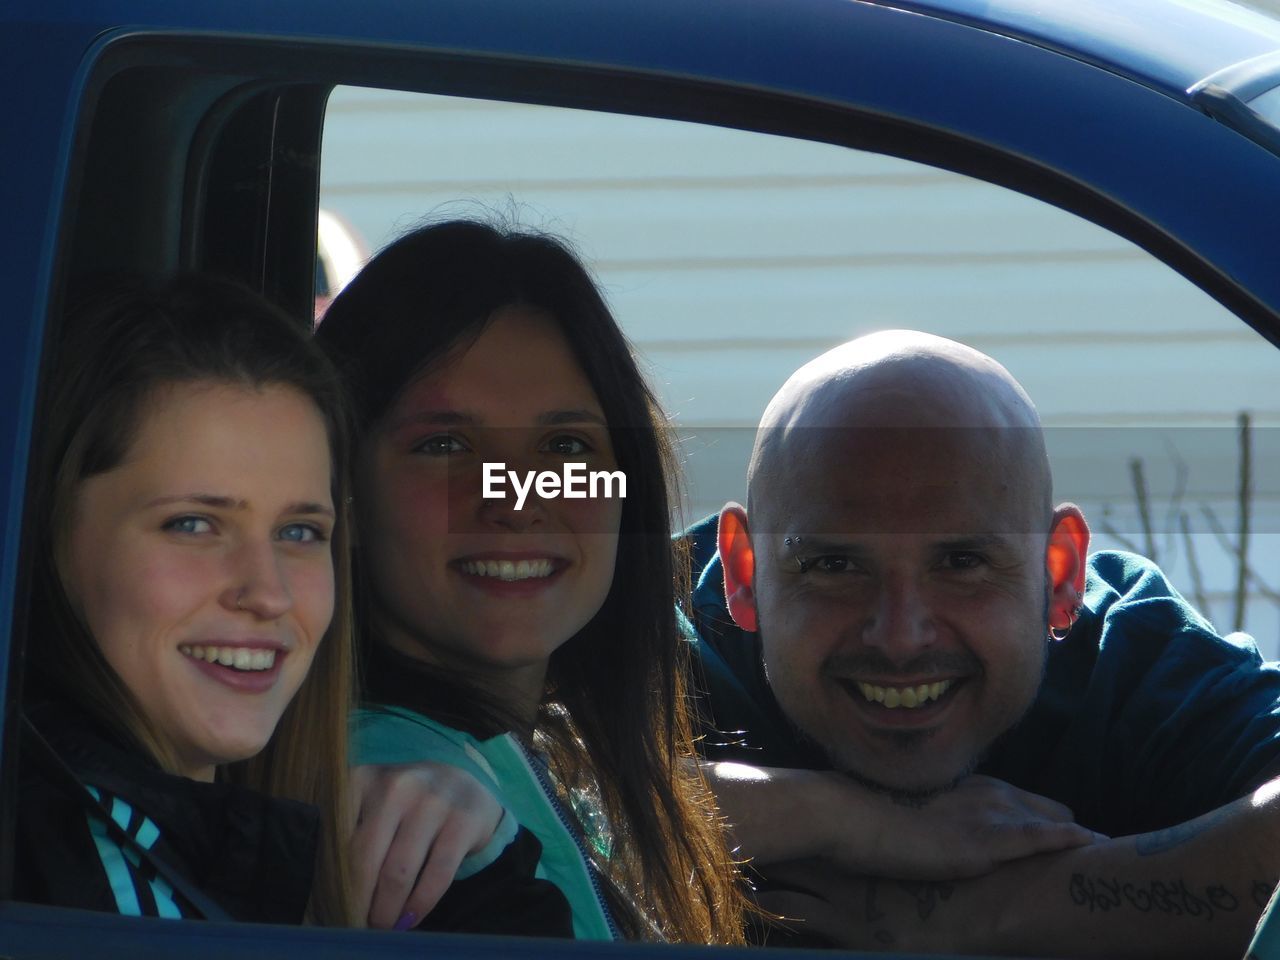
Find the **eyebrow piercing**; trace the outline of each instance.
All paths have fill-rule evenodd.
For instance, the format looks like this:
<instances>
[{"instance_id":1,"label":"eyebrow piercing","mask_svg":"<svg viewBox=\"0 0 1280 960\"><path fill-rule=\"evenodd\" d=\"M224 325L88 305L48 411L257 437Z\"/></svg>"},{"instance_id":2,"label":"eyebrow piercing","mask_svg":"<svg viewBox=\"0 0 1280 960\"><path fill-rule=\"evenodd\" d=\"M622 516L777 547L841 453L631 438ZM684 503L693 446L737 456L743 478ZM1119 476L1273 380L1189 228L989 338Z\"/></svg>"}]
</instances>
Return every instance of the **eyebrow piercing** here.
<instances>
[{"instance_id":1,"label":"eyebrow piercing","mask_svg":"<svg viewBox=\"0 0 1280 960\"><path fill-rule=\"evenodd\" d=\"M784 538L784 545L789 546L799 546L801 543L803 538L800 536L789 537L789 536Z\"/></svg>"}]
</instances>

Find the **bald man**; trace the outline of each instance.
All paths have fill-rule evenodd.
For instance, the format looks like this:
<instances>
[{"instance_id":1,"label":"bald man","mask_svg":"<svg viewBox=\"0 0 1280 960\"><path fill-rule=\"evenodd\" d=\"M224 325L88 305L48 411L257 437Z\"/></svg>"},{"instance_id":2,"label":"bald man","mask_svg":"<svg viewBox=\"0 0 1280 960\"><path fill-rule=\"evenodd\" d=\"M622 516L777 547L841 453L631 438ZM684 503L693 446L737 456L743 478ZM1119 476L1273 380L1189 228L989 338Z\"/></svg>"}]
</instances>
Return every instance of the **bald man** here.
<instances>
[{"instance_id":1,"label":"bald man","mask_svg":"<svg viewBox=\"0 0 1280 960\"><path fill-rule=\"evenodd\" d=\"M1094 957L1239 957L1280 870L1280 808L1274 798L1280 769L1280 672L1263 663L1248 638L1221 639L1146 560L1126 554L1088 555L1089 528L1075 505L1055 506L1039 417L1023 389L996 361L956 342L903 330L854 340L806 365L787 382L765 411L750 464L747 509L731 503L720 514L714 544L707 524L690 532L700 575L694 605L708 695L707 767L738 840L761 876L761 903L793 919L806 938L859 948Z\"/></svg>"}]
</instances>

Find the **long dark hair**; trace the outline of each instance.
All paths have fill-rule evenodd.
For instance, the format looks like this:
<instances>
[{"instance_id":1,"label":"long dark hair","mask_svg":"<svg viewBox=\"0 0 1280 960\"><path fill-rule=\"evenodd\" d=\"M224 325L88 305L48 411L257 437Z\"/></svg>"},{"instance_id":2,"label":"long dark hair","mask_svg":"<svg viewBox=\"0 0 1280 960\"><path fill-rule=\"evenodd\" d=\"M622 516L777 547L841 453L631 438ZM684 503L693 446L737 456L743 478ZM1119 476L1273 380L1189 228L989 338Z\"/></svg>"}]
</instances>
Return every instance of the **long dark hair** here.
<instances>
[{"instance_id":1,"label":"long dark hair","mask_svg":"<svg viewBox=\"0 0 1280 960\"><path fill-rule=\"evenodd\" d=\"M334 301L319 327L318 338L346 376L361 430L377 424L407 386L458 343L476 337L499 309L519 305L544 312L558 324L603 407L619 469L628 477L628 495L623 501L618 554L612 588L595 618L551 655L538 731L549 738L556 771L569 785L598 789L616 844L606 868L640 910L626 925L638 937L655 922L665 938L703 942L740 942L743 904L710 793L694 764L686 691L687 645L679 634L675 612L676 586L687 587L688 566L674 554L670 537L675 463L670 431L622 333L588 273L565 244L549 236L462 220L419 227L376 256ZM454 689L439 698L449 713L467 712L466 704L484 702L460 677L445 677L423 666L422 681ZM472 728L489 726L495 712L476 707L466 719Z\"/></svg>"},{"instance_id":2,"label":"long dark hair","mask_svg":"<svg viewBox=\"0 0 1280 960\"><path fill-rule=\"evenodd\" d=\"M294 387L312 400L326 423L332 461L331 490L337 516L332 538L335 585L334 617L307 675L264 750L252 759L222 766L217 775L275 795L307 802L319 807L324 824L318 870L309 913L322 923L345 924L352 920L345 849L347 832L347 720L354 682L346 464L350 424L338 376L301 325L249 291L228 282L188 275L157 286L130 281L80 304L69 316L55 349L55 371L41 423L35 473L35 508L31 517L37 537L28 662L34 683L45 693L76 704L121 740L149 755L163 770L176 771L171 746L106 660L67 596L61 574L77 491L84 480L116 468L127 455L151 399L165 385L198 382Z\"/></svg>"}]
</instances>

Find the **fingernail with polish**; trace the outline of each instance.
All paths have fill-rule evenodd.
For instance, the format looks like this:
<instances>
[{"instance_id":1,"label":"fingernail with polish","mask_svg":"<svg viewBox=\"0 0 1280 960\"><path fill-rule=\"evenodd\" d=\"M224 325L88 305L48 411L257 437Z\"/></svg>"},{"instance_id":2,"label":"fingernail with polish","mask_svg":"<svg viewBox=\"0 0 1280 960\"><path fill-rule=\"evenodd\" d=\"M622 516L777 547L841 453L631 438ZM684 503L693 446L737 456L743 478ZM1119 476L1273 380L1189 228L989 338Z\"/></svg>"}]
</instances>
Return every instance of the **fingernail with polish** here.
<instances>
[{"instance_id":1,"label":"fingernail with polish","mask_svg":"<svg viewBox=\"0 0 1280 960\"><path fill-rule=\"evenodd\" d=\"M406 931L414 928L419 920L418 916L412 912L406 912L398 919L393 928L395 931Z\"/></svg>"}]
</instances>

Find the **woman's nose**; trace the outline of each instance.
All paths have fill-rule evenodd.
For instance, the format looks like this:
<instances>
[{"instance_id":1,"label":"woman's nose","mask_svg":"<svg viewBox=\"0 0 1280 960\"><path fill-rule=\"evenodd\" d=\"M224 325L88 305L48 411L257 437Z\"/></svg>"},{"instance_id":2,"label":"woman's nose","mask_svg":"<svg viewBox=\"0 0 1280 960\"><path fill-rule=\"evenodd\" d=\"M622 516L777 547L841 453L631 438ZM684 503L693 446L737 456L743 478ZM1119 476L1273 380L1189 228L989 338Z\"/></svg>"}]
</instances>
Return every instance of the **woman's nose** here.
<instances>
[{"instance_id":1,"label":"woman's nose","mask_svg":"<svg viewBox=\"0 0 1280 960\"><path fill-rule=\"evenodd\" d=\"M232 582L223 604L235 610L252 613L258 619L273 619L282 615L292 607L292 595L274 541L267 540L244 543L236 550L232 559Z\"/></svg>"}]
</instances>

